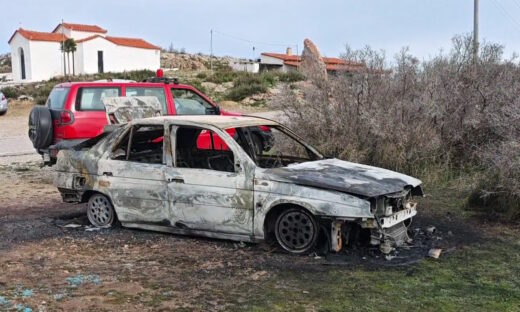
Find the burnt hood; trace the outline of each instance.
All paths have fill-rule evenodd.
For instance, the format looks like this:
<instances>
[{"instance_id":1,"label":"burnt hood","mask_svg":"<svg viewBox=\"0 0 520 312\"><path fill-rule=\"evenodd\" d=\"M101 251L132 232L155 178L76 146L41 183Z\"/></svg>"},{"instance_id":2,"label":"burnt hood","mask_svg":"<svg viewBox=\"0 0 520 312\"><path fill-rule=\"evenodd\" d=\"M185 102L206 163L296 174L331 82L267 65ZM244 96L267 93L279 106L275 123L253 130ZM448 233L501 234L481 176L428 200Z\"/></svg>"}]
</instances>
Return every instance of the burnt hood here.
<instances>
[{"instance_id":1,"label":"burnt hood","mask_svg":"<svg viewBox=\"0 0 520 312\"><path fill-rule=\"evenodd\" d=\"M407 187L412 187L412 195L423 195L422 190L420 186L422 182L415 178L389 170L335 159L323 159L325 160L313 161L290 165L286 167L267 169L266 173L272 181L284 182L307 186L333 190L361 196L371 197L384 195L403 191Z\"/></svg>"}]
</instances>

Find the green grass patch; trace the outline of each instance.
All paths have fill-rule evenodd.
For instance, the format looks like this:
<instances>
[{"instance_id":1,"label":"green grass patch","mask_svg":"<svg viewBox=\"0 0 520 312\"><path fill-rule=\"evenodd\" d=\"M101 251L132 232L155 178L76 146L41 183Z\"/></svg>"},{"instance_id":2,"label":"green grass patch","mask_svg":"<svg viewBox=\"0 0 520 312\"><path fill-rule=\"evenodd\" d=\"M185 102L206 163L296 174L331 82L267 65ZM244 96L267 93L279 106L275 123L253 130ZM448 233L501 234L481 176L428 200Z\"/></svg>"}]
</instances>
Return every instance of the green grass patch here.
<instances>
[{"instance_id":1,"label":"green grass patch","mask_svg":"<svg viewBox=\"0 0 520 312\"><path fill-rule=\"evenodd\" d=\"M520 311L520 243L503 240L467 247L436 260L425 260L420 264L403 268L389 268L371 269L359 267L333 269L325 272L305 272L291 271L283 272L264 283L256 295L250 298L246 305L248 310L259 311L305 311L309 310L326 311L514 311Z\"/></svg>"}]
</instances>

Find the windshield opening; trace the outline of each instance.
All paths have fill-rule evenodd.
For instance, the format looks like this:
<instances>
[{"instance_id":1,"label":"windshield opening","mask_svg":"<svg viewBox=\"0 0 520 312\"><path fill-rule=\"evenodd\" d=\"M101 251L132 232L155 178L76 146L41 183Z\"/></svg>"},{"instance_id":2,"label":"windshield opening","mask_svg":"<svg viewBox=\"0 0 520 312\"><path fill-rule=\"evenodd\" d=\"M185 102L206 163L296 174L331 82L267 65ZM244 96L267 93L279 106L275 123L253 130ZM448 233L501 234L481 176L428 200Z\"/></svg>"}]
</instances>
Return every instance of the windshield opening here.
<instances>
[{"instance_id":1,"label":"windshield opening","mask_svg":"<svg viewBox=\"0 0 520 312\"><path fill-rule=\"evenodd\" d=\"M273 168L284 167L288 165L321 159L324 158L314 148L298 139L282 127L275 126L265 127L253 127L247 127L237 128L230 132L231 129L226 130L260 168Z\"/></svg>"}]
</instances>

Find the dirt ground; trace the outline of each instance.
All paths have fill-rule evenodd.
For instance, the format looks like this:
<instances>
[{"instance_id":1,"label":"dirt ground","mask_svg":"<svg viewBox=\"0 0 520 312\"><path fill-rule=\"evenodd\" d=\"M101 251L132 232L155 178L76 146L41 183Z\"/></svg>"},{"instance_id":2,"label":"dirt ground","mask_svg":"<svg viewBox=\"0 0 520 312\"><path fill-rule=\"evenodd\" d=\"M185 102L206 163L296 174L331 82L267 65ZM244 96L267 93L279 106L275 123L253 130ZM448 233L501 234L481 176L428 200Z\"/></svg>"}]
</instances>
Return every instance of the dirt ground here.
<instances>
[{"instance_id":1,"label":"dirt ground","mask_svg":"<svg viewBox=\"0 0 520 312\"><path fill-rule=\"evenodd\" d=\"M60 196L52 183L53 177L52 169L40 167L38 161L15 157L0 166L0 310L25 311L104 311L243 310L253 305L263 310L272 310L277 306L264 298L271 298L269 292L275 291L281 293L292 291L308 294L295 280L286 280L283 276L328 276L360 267L364 270L377 270L388 267L414 267L418 262L437 261L425 258L429 249L436 246L443 249L442 257L450 257L452 252L485 239L479 226L466 222L437 207L426 198L421 203L421 212L412 225L413 245L395 252L388 258L373 249L350 249L340 254L321 256L314 254L299 256L285 254L275 247L264 244L243 244L235 242L180 236L120 228L90 231L85 214L85 205L62 204ZM437 227L436 233L429 235L425 230L430 224ZM304 310L317 310L312 305Z\"/></svg>"},{"instance_id":2,"label":"dirt ground","mask_svg":"<svg viewBox=\"0 0 520 312\"><path fill-rule=\"evenodd\" d=\"M21 163L0 167L0 243L0 306L14 308L29 307L35 311L76 310L126 310L133 311L170 310L175 308L227 310L237 308L251 296L265 282L274 280L277 287L285 287L283 279L277 280L278 275L285 272L303 272L324 271L361 265L366 267L405 266L424 260L430 247L439 247L448 253L461 245L479 239L470 229L448 231L453 225L449 223L443 224L426 218L416 220L413 227L418 233L413 247L393 253L389 261L376 250L365 249L349 250L345 253L320 257L315 255L295 256L285 254L275 247L263 244L247 245L234 242L180 236L119 228L105 230L89 231L84 205L64 204L52 182L52 169L40 168L37 163ZM439 234L426 236L423 229L430 223L437 225Z\"/></svg>"}]
</instances>

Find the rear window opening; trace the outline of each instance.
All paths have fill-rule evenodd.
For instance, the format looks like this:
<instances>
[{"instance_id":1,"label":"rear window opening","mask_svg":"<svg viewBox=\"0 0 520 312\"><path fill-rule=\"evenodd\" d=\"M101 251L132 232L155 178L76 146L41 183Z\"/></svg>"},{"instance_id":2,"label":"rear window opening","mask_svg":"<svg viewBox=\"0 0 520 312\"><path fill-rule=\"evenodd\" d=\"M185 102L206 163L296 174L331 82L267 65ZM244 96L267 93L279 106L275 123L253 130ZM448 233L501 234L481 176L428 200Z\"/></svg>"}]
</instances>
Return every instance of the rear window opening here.
<instances>
[{"instance_id":1,"label":"rear window opening","mask_svg":"<svg viewBox=\"0 0 520 312\"><path fill-rule=\"evenodd\" d=\"M67 96L69 92L70 88L66 87L57 87L53 88L47 100L46 105L49 109L56 110L63 110L66 100Z\"/></svg>"}]
</instances>

